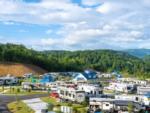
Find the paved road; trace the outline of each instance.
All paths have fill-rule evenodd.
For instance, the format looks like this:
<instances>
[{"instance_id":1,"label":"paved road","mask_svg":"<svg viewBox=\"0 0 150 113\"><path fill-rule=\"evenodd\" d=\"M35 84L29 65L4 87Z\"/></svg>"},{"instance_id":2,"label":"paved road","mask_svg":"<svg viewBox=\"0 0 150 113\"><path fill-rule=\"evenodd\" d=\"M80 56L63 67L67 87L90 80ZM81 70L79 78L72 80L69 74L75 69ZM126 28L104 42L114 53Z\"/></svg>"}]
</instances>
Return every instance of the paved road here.
<instances>
[{"instance_id":1,"label":"paved road","mask_svg":"<svg viewBox=\"0 0 150 113\"><path fill-rule=\"evenodd\" d=\"M16 100L16 97L14 96L0 95L0 113L12 113L8 110L7 105L7 104ZM21 100L29 99L42 97L47 96L49 95L45 94L36 94L38 95L34 95L22 96L18 96L18 99Z\"/></svg>"}]
</instances>

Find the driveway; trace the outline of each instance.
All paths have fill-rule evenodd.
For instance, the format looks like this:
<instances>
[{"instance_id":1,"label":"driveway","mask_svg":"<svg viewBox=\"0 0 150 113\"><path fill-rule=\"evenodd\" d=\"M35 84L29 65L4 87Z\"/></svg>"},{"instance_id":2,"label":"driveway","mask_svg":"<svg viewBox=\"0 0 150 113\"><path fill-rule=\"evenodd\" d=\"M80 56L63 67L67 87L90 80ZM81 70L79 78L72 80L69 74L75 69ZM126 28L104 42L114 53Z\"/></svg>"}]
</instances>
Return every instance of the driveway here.
<instances>
[{"instance_id":1,"label":"driveway","mask_svg":"<svg viewBox=\"0 0 150 113\"><path fill-rule=\"evenodd\" d=\"M15 96L5 95L0 95L0 113L12 113L8 110L7 105L7 104L16 100ZM18 96L18 99L21 100L31 99L36 98L48 96L48 94L35 94L37 95L32 95L22 96Z\"/></svg>"}]
</instances>

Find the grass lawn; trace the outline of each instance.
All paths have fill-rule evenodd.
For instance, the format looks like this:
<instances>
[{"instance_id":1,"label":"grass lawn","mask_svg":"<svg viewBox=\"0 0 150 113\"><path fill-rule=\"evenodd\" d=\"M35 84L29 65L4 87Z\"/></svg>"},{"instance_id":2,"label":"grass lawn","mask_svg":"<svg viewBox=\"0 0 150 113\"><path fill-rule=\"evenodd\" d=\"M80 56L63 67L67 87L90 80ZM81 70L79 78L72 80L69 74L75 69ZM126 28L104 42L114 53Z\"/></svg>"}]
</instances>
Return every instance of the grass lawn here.
<instances>
[{"instance_id":1,"label":"grass lawn","mask_svg":"<svg viewBox=\"0 0 150 113\"><path fill-rule=\"evenodd\" d=\"M12 94L16 95L14 94L21 95L28 95L41 94L46 94L47 92L34 91L29 92L27 91L22 91L18 92L14 91L13 92L9 91L4 93L5 94L10 94L14 95Z\"/></svg>"},{"instance_id":2,"label":"grass lawn","mask_svg":"<svg viewBox=\"0 0 150 113\"><path fill-rule=\"evenodd\" d=\"M16 86L18 87L7 88L7 92L3 93L6 94L10 94L14 95L12 94L16 95L14 94L23 95L27 95L40 94L46 94L48 92L37 91L29 90L31 91L21 90L21 87Z\"/></svg>"},{"instance_id":3,"label":"grass lawn","mask_svg":"<svg viewBox=\"0 0 150 113\"><path fill-rule=\"evenodd\" d=\"M79 113L85 113L82 111L86 111L87 107L83 106L85 105L79 104L74 104L70 103L72 104L68 103L64 103L66 102L60 103L62 102L57 102L55 98L45 97L44 97L40 99L44 101L44 102L53 104L55 106L59 106L57 107L64 106L69 106L73 108L75 108L79 111L81 112ZM60 109L60 108L59 107L59 109Z\"/></svg>"},{"instance_id":4,"label":"grass lawn","mask_svg":"<svg viewBox=\"0 0 150 113\"><path fill-rule=\"evenodd\" d=\"M14 102L10 103L7 105L9 110L13 113L33 113L35 112L31 109L24 103L20 101L18 102Z\"/></svg>"},{"instance_id":5,"label":"grass lawn","mask_svg":"<svg viewBox=\"0 0 150 113\"><path fill-rule=\"evenodd\" d=\"M104 90L104 95L105 93L108 94L114 94L116 92L112 90Z\"/></svg>"}]
</instances>

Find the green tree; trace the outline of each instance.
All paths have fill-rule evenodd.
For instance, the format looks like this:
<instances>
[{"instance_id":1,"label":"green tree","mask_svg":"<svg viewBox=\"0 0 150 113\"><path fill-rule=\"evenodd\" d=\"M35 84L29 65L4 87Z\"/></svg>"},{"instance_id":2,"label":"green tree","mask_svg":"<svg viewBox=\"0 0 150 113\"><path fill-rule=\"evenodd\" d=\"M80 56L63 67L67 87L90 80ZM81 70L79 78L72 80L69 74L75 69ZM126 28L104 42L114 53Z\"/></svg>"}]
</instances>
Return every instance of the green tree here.
<instances>
[{"instance_id":1,"label":"green tree","mask_svg":"<svg viewBox=\"0 0 150 113\"><path fill-rule=\"evenodd\" d=\"M53 111L54 105L50 103L48 103L47 106L48 111Z\"/></svg>"},{"instance_id":2,"label":"green tree","mask_svg":"<svg viewBox=\"0 0 150 113\"><path fill-rule=\"evenodd\" d=\"M129 113L133 113L134 107L132 103L130 102L128 105L128 111Z\"/></svg>"}]
</instances>

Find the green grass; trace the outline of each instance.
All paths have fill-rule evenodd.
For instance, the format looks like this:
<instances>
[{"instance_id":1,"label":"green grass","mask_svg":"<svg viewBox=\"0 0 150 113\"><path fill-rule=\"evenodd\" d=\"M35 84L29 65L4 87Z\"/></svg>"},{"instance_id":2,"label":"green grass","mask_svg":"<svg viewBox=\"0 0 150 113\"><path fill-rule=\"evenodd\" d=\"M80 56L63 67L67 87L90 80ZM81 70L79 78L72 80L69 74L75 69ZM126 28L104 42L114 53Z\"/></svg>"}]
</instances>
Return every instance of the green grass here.
<instances>
[{"instance_id":1,"label":"green grass","mask_svg":"<svg viewBox=\"0 0 150 113\"><path fill-rule=\"evenodd\" d=\"M46 92L34 91L29 91L31 92L25 91L19 91L21 92L11 91L13 92L7 91L9 92L5 92L4 94L17 95L15 94L20 95L28 95L41 94L46 94Z\"/></svg>"},{"instance_id":2,"label":"green grass","mask_svg":"<svg viewBox=\"0 0 150 113\"><path fill-rule=\"evenodd\" d=\"M80 104L64 103L66 102L60 103L62 102L56 102L58 101L54 98L47 97L44 97L40 99L44 101L44 102L53 104L55 106L59 107L60 110L60 106L69 106L73 108L75 108L79 111L81 111L81 113L85 113L82 111L85 111L87 109L84 105Z\"/></svg>"},{"instance_id":3,"label":"green grass","mask_svg":"<svg viewBox=\"0 0 150 113\"><path fill-rule=\"evenodd\" d=\"M10 103L7 105L9 110L13 113L33 113L35 112L31 109L24 103L20 101L18 102L14 102Z\"/></svg>"},{"instance_id":4,"label":"green grass","mask_svg":"<svg viewBox=\"0 0 150 113\"><path fill-rule=\"evenodd\" d=\"M114 94L116 92L113 90L104 90L104 95L106 93L110 94Z\"/></svg>"},{"instance_id":5,"label":"green grass","mask_svg":"<svg viewBox=\"0 0 150 113\"><path fill-rule=\"evenodd\" d=\"M8 88L7 89L8 91L3 94L7 94L16 95L14 94L23 95L27 95L40 94L45 94L48 92L36 91L30 90L32 91L21 90L21 87L19 86L14 86L16 87Z\"/></svg>"}]
</instances>

